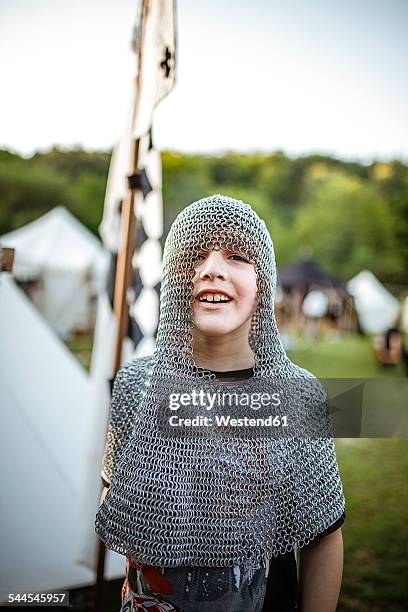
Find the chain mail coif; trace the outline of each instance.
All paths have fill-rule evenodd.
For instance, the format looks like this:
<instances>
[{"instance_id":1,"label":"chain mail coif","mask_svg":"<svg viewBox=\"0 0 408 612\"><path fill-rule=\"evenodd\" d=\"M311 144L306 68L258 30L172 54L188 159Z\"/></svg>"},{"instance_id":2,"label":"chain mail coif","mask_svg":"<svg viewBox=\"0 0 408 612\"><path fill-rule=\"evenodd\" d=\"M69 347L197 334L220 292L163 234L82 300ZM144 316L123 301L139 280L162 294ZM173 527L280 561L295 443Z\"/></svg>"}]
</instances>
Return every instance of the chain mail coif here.
<instances>
[{"instance_id":1,"label":"chain mail coif","mask_svg":"<svg viewBox=\"0 0 408 612\"><path fill-rule=\"evenodd\" d=\"M249 341L255 357L253 380L266 378L308 380L315 379L310 373L292 363L282 347L274 315L274 297L276 285L276 269L273 245L265 224L248 204L220 195L214 195L191 204L178 215L169 232L164 249L159 326L155 352L151 358L136 359L122 367L115 380L103 472L112 483L96 517L96 531L108 548L146 564L161 566L225 566L258 561L266 554L269 558L305 545L335 522L343 513L345 504L332 438L295 437L283 439L180 436L164 436L157 425L158 408L163 387L181 391L186 381L200 383L214 379L214 374L195 365L192 350L192 281L197 254L203 249L226 248L242 254L254 262L257 276L258 302L251 323Z\"/></svg>"}]
</instances>

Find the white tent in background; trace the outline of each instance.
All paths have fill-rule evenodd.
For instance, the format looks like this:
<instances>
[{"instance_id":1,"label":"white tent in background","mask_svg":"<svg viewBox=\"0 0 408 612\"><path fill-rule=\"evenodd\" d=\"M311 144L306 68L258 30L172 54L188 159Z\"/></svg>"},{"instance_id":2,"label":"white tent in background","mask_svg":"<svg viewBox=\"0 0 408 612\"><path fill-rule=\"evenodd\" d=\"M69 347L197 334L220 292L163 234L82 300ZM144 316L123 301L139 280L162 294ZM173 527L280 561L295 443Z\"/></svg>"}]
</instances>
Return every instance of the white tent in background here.
<instances>
[{"instance_id":1,"label":"white tent in background","mask_svg":"<svg viewBox=\"0 0 408 612\"><path fill-rule=\"evenodd\" d=\"M302 306L302 310L303 314L311 318L320 318L326 315L329 305L329 299L326 294L319 290L311 290L306 296L303 301Z\"/></svg>"},{"instance_id":2,"label":"white tent in background","mask_svg":"<svg viewBox=\"0 0 408 612\"><path fill-rule=\"evenodd\" d=\"M373 273L367 270L363 270L347 283L347 289L354 298L360 325L364 332L378 334L383 333L395 324L400 311L400 305L398 301L380 282Z\"/></svg>"},{"instance_id":3,"label":"white tent in background","mask_svg":"<svg viewBox=\"0 0 408 612\"><path fill-rule=\"evenodd\" d=\"M93 584L95 573L78 562L84 534L80 527L82 501L88 456L90 422L94 422L92 405L89 401L89 378L82 366L50 328L10 275L3 272L0 276L0 401L2 420L0 440L0 461L2 466L0 508L1 515L0 532L0 602L5 600L8 592L70 588ZM108 577L123 576L124 558L109 552ZM90 533L94 531L94 525L91 521L88 528Z\"/></svg>"},{"instance_id":4,"label":"white tent in background","mask_svg":"<svg viewBox=\"0 0 408 612\"><path fill-rule=\"evenodd\" d=\"M98 239L65 208L58 206L36 220L1 237L1 245L15 248L15 256L13 275L19 282L39 280L41 287L40 299L36 303L51 326L64 338L74 328L85 328L89 326L91 296L96 294L101 286L106 275L108 256Z\"/></svg>"}]
</instances>

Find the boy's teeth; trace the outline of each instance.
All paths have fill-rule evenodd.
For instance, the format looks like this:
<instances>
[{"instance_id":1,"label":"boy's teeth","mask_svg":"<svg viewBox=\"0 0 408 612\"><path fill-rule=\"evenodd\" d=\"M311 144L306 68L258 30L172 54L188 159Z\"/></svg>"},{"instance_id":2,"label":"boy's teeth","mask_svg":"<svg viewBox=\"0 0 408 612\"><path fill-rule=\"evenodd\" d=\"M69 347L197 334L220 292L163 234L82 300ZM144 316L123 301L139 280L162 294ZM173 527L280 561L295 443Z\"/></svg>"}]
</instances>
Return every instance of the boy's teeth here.
<instances>
[{"instance_id":1,"label":"boy's teeth","mask_svg":"<svg viewBox=\"0 0 408 612\"><path fill-rule=\"evenodd\" d=\"M226 296L222 294L204 294L200 297L200 301L215 302L213 301L218 302L222 301L223 302L227 302L231 300Z\"/></svg>"}]
</instances>

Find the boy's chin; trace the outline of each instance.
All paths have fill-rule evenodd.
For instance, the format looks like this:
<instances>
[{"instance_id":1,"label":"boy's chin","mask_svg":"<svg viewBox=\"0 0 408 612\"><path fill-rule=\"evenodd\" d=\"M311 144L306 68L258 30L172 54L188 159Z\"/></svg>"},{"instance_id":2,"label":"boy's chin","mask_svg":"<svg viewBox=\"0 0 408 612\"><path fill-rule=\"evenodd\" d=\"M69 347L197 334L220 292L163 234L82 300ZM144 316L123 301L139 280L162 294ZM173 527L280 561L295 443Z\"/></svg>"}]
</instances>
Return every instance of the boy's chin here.
<instances>
[{"instance_id":1,"label":"boy's chin","mask_svg":"<svg viewBox=\"0 0 408 612\"><path fill-rule=\"evenodd\" d=\"M221 337L229 334L236 330L240 326L231 326L231 322L222 321L218 322L214 321L210 322L206 322L198 321L195 325L195 327L202 335L210 337Z\"/></svg>"}]
</instances>

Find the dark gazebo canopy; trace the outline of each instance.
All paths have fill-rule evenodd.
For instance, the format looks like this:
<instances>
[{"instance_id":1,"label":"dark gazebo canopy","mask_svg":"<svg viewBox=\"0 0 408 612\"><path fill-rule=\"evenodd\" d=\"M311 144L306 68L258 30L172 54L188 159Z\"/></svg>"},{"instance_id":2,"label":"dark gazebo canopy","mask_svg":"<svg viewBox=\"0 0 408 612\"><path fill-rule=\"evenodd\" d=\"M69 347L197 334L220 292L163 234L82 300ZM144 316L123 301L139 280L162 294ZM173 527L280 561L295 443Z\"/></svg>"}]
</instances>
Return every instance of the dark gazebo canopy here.
<instances>
[{"instance_id":1,"label":"dark gazebo canopy","mask_svg":"<svg viewBox=\"0 0 408 612\"><path fill-rule=\"evenodd\" d=\"M319 287L344 288L343 283L335 276L323 270L318 263L311 259L302 259L295 263L288 266L281 267L278 271L278 284L285 289L290 289L294 287L309 287L313 285Z\"/></svg>"}]
</instances>

